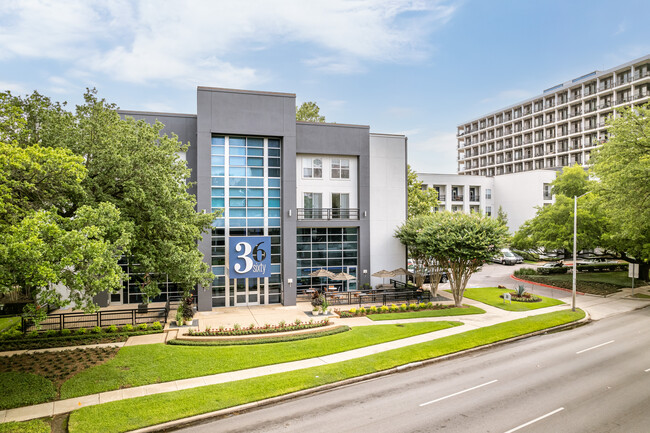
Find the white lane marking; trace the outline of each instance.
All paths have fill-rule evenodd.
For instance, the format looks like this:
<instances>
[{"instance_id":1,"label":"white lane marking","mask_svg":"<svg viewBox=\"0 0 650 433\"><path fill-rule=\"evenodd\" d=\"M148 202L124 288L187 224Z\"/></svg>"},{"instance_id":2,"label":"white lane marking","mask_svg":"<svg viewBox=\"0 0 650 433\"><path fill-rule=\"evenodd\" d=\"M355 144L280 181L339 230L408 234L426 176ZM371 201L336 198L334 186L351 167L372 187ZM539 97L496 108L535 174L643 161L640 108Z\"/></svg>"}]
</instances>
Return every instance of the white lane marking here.
<instances>
[{"instance_id":1,"label":"white lane marking","mask_svg":"<svg viewBox=\"0 0 650 433\"><path fill-rule=\"evenodd\" d=\"M444 400L451 397L462 394L469 391L474 390L493 383L497 382L499 380L492 380L492 381L470 388L443 397L427 402L423 403L419 405L421 407Z\"/></svg>"},{"instance_id":2,"label":"white lane marking","mask_svg":"<svg viewBox=\"0 0 650 433\"><path fill-rule=\"evenodd\" d=\"M576 354L580 354L584 352L601 347L614 342L616 340L613 340L606 342L583 350L576 352Z\"/></svg>"},{"instance_id":3,"label":"white lane marking","mask_svg":"<svg viewBox=\"0 0 650 433\"><path fill-rule=\"evenodd\" d=\"M559 408L546 414L528 422L505 432L506 433L511 433L534 423L552 415L561 411L565 408L561 407Z\"/></svg>"},{"instance_id":4,"label":"white lane marking","mask_svg":"<svg viewBox=\"0 0 650 433\"><path fill-rule=\"evenodd\" d=\"M645 370L643 371L645 372L650 372L650 368Z\"/></svg>"}]
</instances>

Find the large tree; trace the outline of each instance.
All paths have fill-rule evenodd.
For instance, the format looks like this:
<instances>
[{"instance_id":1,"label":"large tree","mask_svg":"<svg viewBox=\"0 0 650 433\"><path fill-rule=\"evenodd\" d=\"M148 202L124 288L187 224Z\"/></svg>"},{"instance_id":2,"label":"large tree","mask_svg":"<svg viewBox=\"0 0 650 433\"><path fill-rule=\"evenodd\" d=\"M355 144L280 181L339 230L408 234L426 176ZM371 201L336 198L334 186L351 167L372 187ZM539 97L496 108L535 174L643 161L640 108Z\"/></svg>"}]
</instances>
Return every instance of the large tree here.
<instances>
[{"instance_id":1,"label":"large tree","mask_svg":"<svg viewBox=\"0 0 650 433\"><path fill-rule=\"evenodd\" d=\"M609 132L612 138L601 147L592 153L593 171L600 181L595 190L601 199L602 207L611 221L604 238L604 244L609 248L625 253L625 258L633 262L640 263L643 271L640 277L648 280L650 256L650 105L642 106L628 107L619 111L619 116L610 122Z\"/></svg>"},{"instance_id":2,"label":"large tree","mask_svg":"<svg viewBox=\"0 0 650 433\"><path fill-rule=\"evenodd\" d=\"M81 191L69 195L71 204L56 210L60 217L72 218L82 206L98 209L104 202L113 205L119 212L119 224L128 234L130 242L121 252L130 259L133 271L144 275L141 290L145 296L145 302L159 293L157 281L168 278L187 290L197 285L209 286L213 278L196 245L202 233L208 230L216 215L196 212L196 199L187 192L189 171L179 153L187 150L187 144L180 143L176 135L161 135L163 125L158 122L153 125L129 118L121 119L114 105L98 98L94 90L85 93L85 102L72 112L36 93L23 99L5 93L0 100L12 114L17 106L23 114L0 124L2 134L23 147L37 144L41 147L66 150L81 158L86 174L80 183Z\"/></svg>"},{"instance_id":3,"label":"large tree","mask_svg":"<svg viewBox=\"0 0 650 433\"><path fill-rule=\"evenodd\" d=\"M507 229L495 219L475 213L469 214L457 212L438 212L428 217L427 224L423 226L418 235L418 242L426 246L427 250L426 254L434 260L443 269L447 270L451 289L456 307L461 307L465 288L472 274L479 270L482 265L491 259L494 255L504 244L507 237Z\"/></svg>"},{"instance_id":4,"label":"large tree","mask_svg":"<svg viewBox=\"0 0 650 433\"><path fill-rule=\"evenodd\" d=\"M431 214L438 205L437 192L434 188L425 188L423 182L417 178L417 174L409 165L407 168L407 188L408 210L408 217L410 218L415 216Z\"/></svg>"},{"instance_id":5,"label":"large tree","mask_svg":"<svg viewBox=\"0 0 650 433\"><path fill-rule=\"evenodd\" d=\"M300 121L324 123L325 121L325 116L320 115L320 109L316 103L310 101L308 102L304 102L301 106L297 108L296 115L296 120Z\"/></svg>"},{"instance_id":6,"label":"large tree","mask_svg":"<svg viewBox=\"0 0 650 433\"><path fill-rule=\"evenodd\" d=\"M430 255L429 250L429 245L426 241L420 234L425 227L434 223L431 215L418 215L410 218L403 224L396 229L395 236L401 243L407 247L409 257L413 260L414 266L414 279L417 287L422 287L427 273L430 279L430 290L435 297L442 274L445 270L435 258Z\"/></svg>"},{"instance_id":7,"label":"large tree","mask_svg":"<svg viewBox=\"0 0 650 433\"><path fill-rule=\"evenodd\" d=\"M548 250L563 250L566 258L573 247L574 197L579 197L591 190L595 183L589 179L588 174L582 167L576 165L572 167L565 167L553 182L552 190L555 197L555 203L538 208L535 217L525 222L516 233L512 242L513 246L520 249L528 249L542 247ZM577 236L579 249L593 248L602 246L602 238L607 226L607 219L595 194L588 194L578 199Z\"/></svg>"}]
</instances>

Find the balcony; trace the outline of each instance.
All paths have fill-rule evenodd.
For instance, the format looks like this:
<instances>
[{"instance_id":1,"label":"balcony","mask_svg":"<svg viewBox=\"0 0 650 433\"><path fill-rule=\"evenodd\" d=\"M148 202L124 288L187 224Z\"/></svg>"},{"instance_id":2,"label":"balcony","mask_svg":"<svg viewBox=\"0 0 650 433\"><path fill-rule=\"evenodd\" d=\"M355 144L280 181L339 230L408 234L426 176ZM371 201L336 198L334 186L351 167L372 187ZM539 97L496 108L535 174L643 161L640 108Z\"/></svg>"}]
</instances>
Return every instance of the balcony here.
<instances>
[{"instance_id":1,"label":"balcony","mask_svg":"<svg viewBox=\"0 0 650 433\"><path fill-rule=\"evenodd\" d=\"M610 89L613 87L613 83L610 81L606 82L604 82L599 86L599 90L602 91Z\"/></svg>"},{"instance_id":2,"label":"balcony","mask_svg":"<svg viewBox=\"0 0 650 433\"><path fill-rule=\"evenodd\" d=\"M452 194L452 201L458 201L462 202L463 200L463 196L461 195Z\"/></svg>"},{"instance_id":3,"label":"balcony","mask_svg":"<svg viewBox=\"0 0 650 433\"><path fill-rule=\"evenodd\" d=\"M650 76L650 71L645 71L642 73L638 71L634 73L634 80L637 80Z\"/></svg>"},{"instance_id":4,"label":"balcony","mask_svg":"<svg viewBox=\"0 0 650 433\"><path fill-rule=\"evenodd\" d=\"M359 208L297 208L297 216L298 220L359 220Z\"/></svg>"},{"instance_id":5,"label":"balcony","mask_svg":"<svg viewBox=\"0 0 650 433\"><path fill-rule=\"evenodd\" d=\"M600 107L600 109L603 109L608 108L612 106L612 101L609 100L601 102Z\"/></svg>"},{"instance_id":6,"label":"balcony","mask_svg":"<svg viewBox=\"0 0 650 433\"><path fill-rule=\"evenodd\" d=\"M438 194L438 201L440 202L444 202L446 200L446 196L443 194Z\"/></svg>"}]
</instances>

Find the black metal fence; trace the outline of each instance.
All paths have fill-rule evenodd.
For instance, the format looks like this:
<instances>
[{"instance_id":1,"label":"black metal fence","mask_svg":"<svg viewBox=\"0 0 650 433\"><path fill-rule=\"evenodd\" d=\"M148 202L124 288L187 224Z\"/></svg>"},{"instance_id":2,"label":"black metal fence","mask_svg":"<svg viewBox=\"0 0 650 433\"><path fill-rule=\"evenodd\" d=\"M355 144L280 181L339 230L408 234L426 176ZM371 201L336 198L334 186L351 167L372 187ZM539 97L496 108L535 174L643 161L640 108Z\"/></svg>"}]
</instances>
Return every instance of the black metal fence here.
<instances>
[{"instance_id":1,"label":"black metal fence","mask_svg":"<svg viewBox=\"0 0 650 433\"><path fill-rule=\"evenodd\" d=\"M145 310L132 309L100 311L96 313L71 313L49 314L45 320L40 323L40 330L44 331L51 330L90 328L97 326L104 327L112 325L119 326L123 326L129 324L135 326L144 323L150 324L157 321L164 325L167 320L167 308L148 308ZM36 326L32 320L27 318L22 318L21 324L23 333L36 330Z\"/></svg>"},{"instance_id":2,"label":"black metal fence","mask_svg":"<svg viewBox=\"0 0 650 433\"><path fill-rule=\"evenodd\" d=\"M410 303L411 301L416 302L422 301L427 302L431 300L431 294L428 290L420 293L414 290L401 290L401 291L361 293L359 292L346 292L327 294L325 295L328 302L332 305L359 305L359 307L366 304L377 304L388 305L394 303L403 302Z\"/></svg>"}]
</instances>

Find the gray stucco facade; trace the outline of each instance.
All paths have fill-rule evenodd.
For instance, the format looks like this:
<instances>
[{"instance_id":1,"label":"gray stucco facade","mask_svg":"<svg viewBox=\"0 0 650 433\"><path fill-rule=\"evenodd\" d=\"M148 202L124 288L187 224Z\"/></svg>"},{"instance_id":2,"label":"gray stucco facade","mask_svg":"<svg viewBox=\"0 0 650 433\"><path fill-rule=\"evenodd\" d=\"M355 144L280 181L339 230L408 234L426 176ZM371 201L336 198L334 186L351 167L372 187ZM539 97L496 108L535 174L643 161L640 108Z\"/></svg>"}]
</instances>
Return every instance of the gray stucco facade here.
<instances>
[{"instance_id":1,"label":"gray stucco facade","mask_svg":"<svg viewBox=\"0 0 650 433\"><path fill-rule=\"evenodd\" d=\"M284 305L295 305L297 293L296 288L298 280L297 267L297 232L310 228L315 230L344 228L353 230L358 238L357 287L370 282L371 256L371 190L371 136L369 126L302 122L296 122L296 98L294 94L197 87L197 114L152 113L120 110L120 114L153 123L158 120L166 125L162 133L175 133L182 142L190 144L185 156L192 173L190 180L196 184L189 191L196 195L198 211L210 212L215 209L214 176L214 139L225 137L227 150L228 137L257 137L280 142L281 153L280 202L279 222L281 226L281 281L281 296L277 299ZM334 219L304 219L297 216L302 197L297 197L298 178L296 166L298 156L311 154L347 158L355 161L356 209L354 218ZM197 248L203 253L205 263L213 269L224 269L215 266L215 230L211 233L205 233ZM206 312L219 304L215 300L215 286L198 289L198 309ZM225 305L233 305L232 290L233 280L229 281L226 270ZM406 150L406 139L401 135L388 144L388 148L398 146L403 154ZM231 219L225 218L218 227L225 236L227 246ZM399 181L406 180L406 169L398 174ZM228 167L225 171L225 187L228 187ZM404 262L397 262L394 267L403 266ZM225 160L228 165L228 153L226 149ZM224 204L228 206L228 192ZM247 296L248 301L248 281L246 284ZM392 238L392 231L386 235Z\"/></svg>"}]
</instances>

